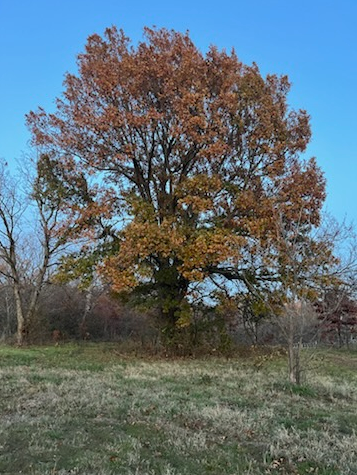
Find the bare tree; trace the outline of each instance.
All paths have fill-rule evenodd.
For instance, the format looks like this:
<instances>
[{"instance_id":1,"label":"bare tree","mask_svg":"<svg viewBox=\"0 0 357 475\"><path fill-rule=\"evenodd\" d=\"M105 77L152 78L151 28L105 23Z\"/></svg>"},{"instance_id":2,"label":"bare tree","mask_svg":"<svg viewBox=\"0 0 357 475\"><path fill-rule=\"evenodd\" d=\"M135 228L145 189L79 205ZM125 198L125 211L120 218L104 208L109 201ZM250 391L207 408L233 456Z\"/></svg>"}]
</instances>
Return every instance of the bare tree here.
<instances>
[{"instance_id":1,"label":"bare tree","mask_svg":"<svg viewBox=\"0 0 357 475\"><path fill-rule=\"evenodd\" d=\"M17 324L17 340L20 345L23 341L23 337L25 330L25 317L22 303L21 292L21 282L19 256L18 249L19 245L21 221L27 206L26 200L20 194L19 189L15 184L8 172L6 163L1 162L0 167L0 250L1 264L0 271L2 275L11 280L13 291L16 310Z\"/></svg>"},{"instance_id":2,"label":"bare tree","mask_svg":"<svg viewBox=\"0 0 357 475\"><path fill-rule=\"evenodd\" d=\"M247 280L247 286L252 294L262 302L269 311L272 320L277 326L282 339L287 346L289 381L294 384L300 384L302 375L306 368L306 362L302 361L301 349L304 342L317 343L318 331L318 324L326 320L331 312L339 312L352 272L356 269L357 257L354 245L349 245L348 253L346 248L347 236L351 240L352 230L344 224L339 224L330 218L320 226L312 226L305 218L297 223L292 223L282 215L277 215L275 219L276 227L275 245L270 250L269 254L261 257L267 264L267 269L272 277L265 288L254 285ZM321 300L328 290L337 287L341 289L340 296L328 310L325 314L320 313L317 319L316 303ZM341 253L341 242L344 248Z\"/></svg>"},{"instance_id":3,"label":"bare tree","mask_svg":"<svg viewBox=\"0 0 357 475\"><path fill-rule=\"evenodd\" d=\"M55 194L53 185L48 174L48 157L40 157L37 163L36 174L28 192L23 191L19 181L12 178L5 162L0 162L0 273L11 282L14 297L17 325L17 343L22 346L29 330L28 326L36 312L40 294L50 269L56 262L57 257L63 253L68 242L71 231L70 227L64 228L63 223L63 216L61 212L61 193ZM25 289L27 296L25 299Z\"/></svg>"}]
</instances>

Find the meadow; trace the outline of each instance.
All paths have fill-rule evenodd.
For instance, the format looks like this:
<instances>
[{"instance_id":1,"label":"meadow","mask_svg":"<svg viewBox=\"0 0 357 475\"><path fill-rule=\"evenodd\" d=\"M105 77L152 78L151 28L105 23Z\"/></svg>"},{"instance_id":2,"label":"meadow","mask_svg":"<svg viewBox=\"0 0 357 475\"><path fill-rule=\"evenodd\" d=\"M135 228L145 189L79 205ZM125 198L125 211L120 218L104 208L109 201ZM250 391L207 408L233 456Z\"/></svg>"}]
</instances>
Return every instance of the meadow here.
<instances>
[{"instance_id":1,"label":"meadow","mask_svg":"<svg viewBox=\"0 0 357 475\"><path fill-rule=\"evenodd\" d=\"M313 366L304 385L292 386L287 381L285 356L280 354L259 354L229 358L174 359L138 357L122 354L114 344L89 344L20 348L0 346L0 474L53 475L77 474L96 475L191 475L290 474L357 475L357 351L319 350L313 359Z\"/></svg>"}]
</instances>

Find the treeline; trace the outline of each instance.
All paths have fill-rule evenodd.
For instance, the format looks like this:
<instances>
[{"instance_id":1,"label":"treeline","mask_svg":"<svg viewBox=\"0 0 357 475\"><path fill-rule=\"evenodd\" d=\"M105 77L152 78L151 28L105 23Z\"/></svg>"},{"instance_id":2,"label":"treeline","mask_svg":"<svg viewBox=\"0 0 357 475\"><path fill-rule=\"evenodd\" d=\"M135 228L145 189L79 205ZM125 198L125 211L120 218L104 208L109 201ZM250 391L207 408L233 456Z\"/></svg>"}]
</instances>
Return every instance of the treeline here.
<instances>
[{"instance_id":1,"label":"treeline","mask_svg":"<svg viewBox=\"0 0 357 475\"><path fill-rule=\"evenodd\" d=\"M24 339L27 343L42 343L61 342L77 340L111 341L128 340L132 339L136 341L150 337L151 329L148 316L126 307L111 297L102 289L81 290L77 286L70 284L44 284L35 312L27 323ZM0 285L0 340L7 342L16 342L17 321L16 316L16 306L11 285ZM23 289L24 304L27 305L33 289Z\"/></svg>"},{"instance_id":2,"label":"treeline","mask_svg":"<svg viewBox=\"0 0 357 475\"><path fill-rule=\"evenodd\" d=\"M108 341L122 343L126 348L156 353L162 351L171 351L176 354L193 354L197 352L224 354L234 351L237 347L278 345L285 346L286 342L284 331L285 320L269 313L263 308L258 309L246 301L237 302L227 301L215 307L200 305L195 307L190 328L177 329L174 335L166 335L158 313L152 310L139 309L110 292L109 288L98 285L83 289L73 283L67 284L46 283L43 287L35 312L27 323L25 341L30 344L59 344L72 341ZM337 308L333 296L329 295L322 310L322 302L315 307L310 305L303 309L294 319L294 332L303 346L332 345L339 347L357 345L357 302L344 296ZM17 321L14 294L11 284L1 283L0 288L0 341L9 343L16 342ZM24 305L28 305L33 289L29 288L23 291Z\"/></svg>"}]
</instances>

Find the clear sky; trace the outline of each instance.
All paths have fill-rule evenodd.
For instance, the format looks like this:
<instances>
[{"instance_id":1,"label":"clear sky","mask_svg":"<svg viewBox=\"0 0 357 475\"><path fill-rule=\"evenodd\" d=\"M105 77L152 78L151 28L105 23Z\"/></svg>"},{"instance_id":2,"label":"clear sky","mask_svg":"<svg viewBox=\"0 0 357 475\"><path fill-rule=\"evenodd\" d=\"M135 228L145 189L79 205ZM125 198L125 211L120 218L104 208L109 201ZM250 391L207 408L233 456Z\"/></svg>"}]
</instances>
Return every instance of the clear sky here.
<instances>
[{"instance_id":1,"label":"clear sky","mask_svg":"<svg viewBox=\"0 0 357 475\"><path fill-rule=\"evenodd\" d=\"M174 2L153 0L0 0L0 155L11 164L28 152L29 135L24 124L24 114L40 105L47 110L53 109L54 98L61 94L63 77L66 71L74 72L76 55L83 50L87 36L95 32L102 34L105 28L114 24L123 29L134 42L141 38L143 26L166 27L181 31L189 30L193 41L204 51L211 43L228 50L234 47L240 59L248 65L255 61L263 73L287 74L293 84L289 102L295 108L305 108L311 116L313 136L307 155L316 157L325 174L328 184L327 209L338 218L357 221L357 0L183 0Z\"/></svg>"}]
</instances>

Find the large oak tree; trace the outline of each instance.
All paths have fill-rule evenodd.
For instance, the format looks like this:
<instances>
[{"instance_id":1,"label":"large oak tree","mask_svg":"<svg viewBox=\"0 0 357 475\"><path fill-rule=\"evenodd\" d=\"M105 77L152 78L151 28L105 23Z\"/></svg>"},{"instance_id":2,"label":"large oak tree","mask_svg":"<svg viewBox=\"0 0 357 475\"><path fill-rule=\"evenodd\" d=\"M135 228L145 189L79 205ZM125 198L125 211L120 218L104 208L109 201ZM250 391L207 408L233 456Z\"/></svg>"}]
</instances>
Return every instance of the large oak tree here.
<instances>
[{"instance_id":1,"label":"large oak tree","mask_svg":"<svg viewBox=\"0 0 357 475\"><path fill-rule=\"evenodd\" d=\"M272 279L272 259L279 259L279 243L276 237L276 215L291 227L296 223L305 233L318 224L325 195L325 184L323 175L313 159L302 163L298 155L305 150L310 138L309 117L304 110L291 110L286 102L290 86L287 76L269 75L264 79L256 65L248 66L241 63L234 52L228 53L213 46L204 54L192 42L189 35L163 29L145 29L145 39L134 47L124 33L112 27L102 36L89 36L84 52L78 56L78 74L66 74L63 97L57 99L55 113L48 113L42 109L29 113L27 119L36 146L55 160L58 173L69 192L67 201L68 223L75 220L76 228L92 237L98 249L91 254L99 257L100 270L117 291L138 287L156 302L167 322L174 324L188 322L187 295L193 284L211 279L220 284L236 279L244 284Z\"/></svg>"}]
</instances>

